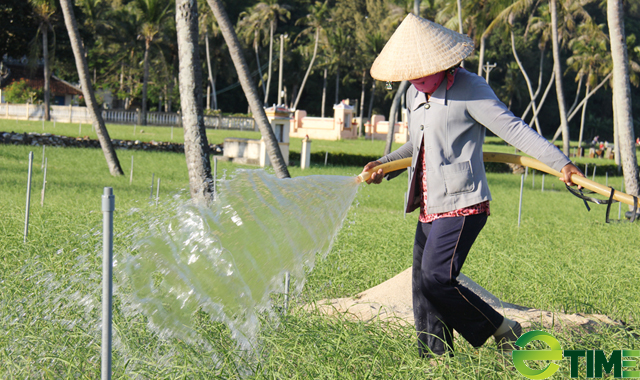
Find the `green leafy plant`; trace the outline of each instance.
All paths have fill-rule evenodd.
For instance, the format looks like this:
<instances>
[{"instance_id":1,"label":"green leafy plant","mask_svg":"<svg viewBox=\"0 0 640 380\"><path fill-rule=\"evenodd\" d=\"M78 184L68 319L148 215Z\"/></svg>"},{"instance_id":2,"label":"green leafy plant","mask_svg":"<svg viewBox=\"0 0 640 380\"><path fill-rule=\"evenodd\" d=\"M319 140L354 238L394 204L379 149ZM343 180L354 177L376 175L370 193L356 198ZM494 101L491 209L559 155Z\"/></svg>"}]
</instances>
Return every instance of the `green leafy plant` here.
<instances>
[{"instance_id":1,"label":"green leafy plant","mask_svg":"<svg viewBox=\"0 0 640 380\"><path fill-rule=\"evenodd\" d=\"M5 98L7 102L20 104L21 103L33 103L36 101L42 101L42 95L43 97L42 89L39 89L31 87L26 80L22 79L21 80L14 82L5 88Z\"/></svg>"}]
</instances>

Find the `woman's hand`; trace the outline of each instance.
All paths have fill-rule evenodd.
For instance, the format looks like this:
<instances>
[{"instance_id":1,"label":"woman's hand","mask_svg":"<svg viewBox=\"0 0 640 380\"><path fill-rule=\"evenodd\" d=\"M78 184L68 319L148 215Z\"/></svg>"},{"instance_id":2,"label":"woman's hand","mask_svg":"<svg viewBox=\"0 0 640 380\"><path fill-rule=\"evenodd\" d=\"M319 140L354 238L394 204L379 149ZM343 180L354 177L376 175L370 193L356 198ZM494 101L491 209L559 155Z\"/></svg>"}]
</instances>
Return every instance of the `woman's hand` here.
<instances>
[{"instance_id":1,"label":"woman's hand","mask_svg":"<svg viewBox=\"0 0 640 380\"><path fill-rule=\"evenodd\" d=\"M380 184L384 176L382 169L380 169L376 172L373 172L370 177L366 182L368 184L374 183L376 184ZM373 161L365 165L362 172L367 172L377 166L381 165L382 164L378 161Z\"/></svg>"},{"instance_id":2,"label":"woman's hand","mask_svg":"<svg viewBox=\"0 0 640 380\"><path fill-rule=\"evenodd\" d=\"M573 163L569 163L562 168L561 173L563 174L563 178L558 178L566 184L572 186L576 185L571 180L571 176L575 174L579 176L584 177L584 175ZM577 186L580 190L583 186Z\"/></svg>"}]
</instances>

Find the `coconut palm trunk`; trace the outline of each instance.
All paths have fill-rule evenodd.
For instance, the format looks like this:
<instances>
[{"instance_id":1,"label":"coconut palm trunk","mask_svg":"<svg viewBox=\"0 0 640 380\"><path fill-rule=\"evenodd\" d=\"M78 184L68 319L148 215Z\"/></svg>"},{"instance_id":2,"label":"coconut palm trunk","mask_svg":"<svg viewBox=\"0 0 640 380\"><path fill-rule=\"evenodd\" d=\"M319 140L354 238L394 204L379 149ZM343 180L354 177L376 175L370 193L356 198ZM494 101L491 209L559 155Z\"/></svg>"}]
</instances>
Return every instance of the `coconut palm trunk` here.
<instances>
[{"instance_id":1,"label":"coconut palm trunk","mask_svg":"<svg viewBox=\"0 0 640 380\"><path fill-rule=\"evenodd\" d=\"M264 104L267 105L268 103L269 91L270 87L272 70L273 52L273 42L274 24L275 20L271 20L270 25L270 33L269 56L268 71L267 78L267 82L264 100Z\"/></svg>"},{"instance_id":2,"label":"coconut palm trunk","mask_svg":"<svg viewBox=\"0 0 640 380\"><path fill-rule=\"evenodd\" d=\"M531 101L530 103L533 110L534 114L537 114L537 109L535 100L537 95L537 92L534 94L532 87L531 82L528 75L525 70L519 57L516 50L515 37L513 31L511 31L511 40L512 52L519 68L522 73L525 80L530 97ZM534 118L534 122L538 133L542 135L537 117Z\"/></svg>"},{"instance_id":3,"label":"coconut palm trunk","mask_svg":"<svg viewBox=\"0 0 640 380\"><path fill-rule=\"evenodd\" d=\"M569 126L566 111L562 80L562 74L560 52L558 33L557 7L556 0L549 0L552 23L552 41L553 49L554 67L556 86L556 92L560 117L560 124L562 129L563 151L567 157L570 153L570 143Z\"/></svg>"},{"instance_id":4,"label":"coconut palm trunk","mask_svg":"<svg viewBox=\"0 0 640 380\"><path fill-rule=\"evenodd\" d=\"M205 40L206 56L208 73L208 77L212 91L213 99L213 109L217 109L217 101L215 83L213 78L211 61L210 54L210 47L208 35L208 31L205 31ZM211 107L211 104L207 104L208 107Z\"/></svg>"},{"instance_id":5,"label":"coconut palm trunk","mask_svg":"<svg viewBox=\"0 0 640 380\"><path fill-rule=\"evenodd\" d=\"M402 81L400 84L398 89L393 100L389 116L389 124L384 154L385 156L391 152L392 144L394 139L395 127L395 123L396 121L401 99L408 88L410 84L408 81Z\"/></svg>"},{"instance_id":6,"label":"coconut palm trunk","mask_svg":"<svg viewBox=\"0 0 640 380\"><path fill-rule=\"evenodd\" d=\"M43 93L44 97L44 118L46 121L50 121L50 84L51 70L49 62L48 45L48 39L49 25L45 22L42 28L43 48L44 72L44 89Z\"/></svg>"},{"instance_id":7,"label":"coconut palm trunk","mask_svg":"<svg viewBox=\"0 0 640 380\"><path fill-rule=\"evenodd\" d=\"M197 0L176 0L176 27L179 57L179 84L183 126L184 132L184 147L189 177L191 196L194 201L201 202L207 202L213 199L213 182L211 173L210 152L204 125L201 64L198 45L198 29Z\"/></svg>"},{"instance_id":8,"label":"coconut palm trunk","mask_svg":"<svg viewBox=\"0 0 640 380\"><path fill-rule=\"evenodd\" d=\"M321 111L321 117L324 118L325 116L326 99L327 79L327 68L325 68L323 74L323 88L322 92Z\"/></svg>"},{"instance_id":9,"label":"coconut palm trunk","mask_svg":"<svg viewBox=\"0 0 640 380\"><path fill-rule=\"evenodd\" d=\"M145 39L145 49L144 54L143 65L144 69L143 80L142 99L141 114L141 120L139 121L141 125L147 125L147 116L146 118L147 110L147 101L148 95L147 93L149 77L149 53L151 42L149 39Z\"/></svg>"},{"instance_id":10,"label":"coconut palm trunk","mask_svg":"<svg viewBox=\"0 0 640 380\"><path fill-rule=\"evenodd\" d=\"M306 72L304 77L299 91L297 95L296 99L292 108L294 111L296 110L307 80L314 63L317 53L319 38L319 29L316 29L315 34L315 41L313 53L309 66Z\"/></svg>"},{"instance_id":11,"label":"coconut palm trunk","mask_svg":"<svg viewBox=\"0 0 640 380\"><path fill-rule=\"evenodd\" d=\"M358 137L361 137L365 135L364 126L364 109L366 85L366 70L364 70L362 75L361 92L360 107L359 112L358 133Z\"/></svg>"},{"instance_id":12,"label":"coconut palm trunk","mask_svg":"<svg viewBox=\"0 0 640 380\"><path fill-rule=\"evenodd\" d=\"M280 178L289 178L290 176L273 130L270 125L265 112L261 101L258 95L258 91L255 83L251 81L250 74L237 37L230 20L222 4L222 0L207 0L218 22L219 27L226 42L244 92L259 129L265 141L268 154L277 176Z\"/></svg>"},{"instance_id":13,"label":"coconut palm trunk","mask_svg":"<svg viewBox=\"0 0 640 380\"><path fill-rule=\"evenodd\" d=\"M83 93L91 119L106 160L111 175L115 176L122 175L123 171L121 167L96 101L94 93L90 81L88 67L83 47L80 39L76 20L72 10L72 5L70 0L60 0L61 7L63 12L66 27L68 32L74 55Z\"/></svg>"},{"instance_id":14,"label":"coconut palm trunk","mask_svg":"<svg viewBox=\"0 0 640 380\"><path fill-rule=\"evenodd\" d=\"M618 140L621 161L625 182L625 187L627 194L639 195L638 178L638 167L635 149L635 139L633 127L633 118L631 104L630 77L628 64L627 47L625 39L623 7L621 0L607 0L607 17L610 37L613 66L613 92Z\"/></svg>"}]
</instances>

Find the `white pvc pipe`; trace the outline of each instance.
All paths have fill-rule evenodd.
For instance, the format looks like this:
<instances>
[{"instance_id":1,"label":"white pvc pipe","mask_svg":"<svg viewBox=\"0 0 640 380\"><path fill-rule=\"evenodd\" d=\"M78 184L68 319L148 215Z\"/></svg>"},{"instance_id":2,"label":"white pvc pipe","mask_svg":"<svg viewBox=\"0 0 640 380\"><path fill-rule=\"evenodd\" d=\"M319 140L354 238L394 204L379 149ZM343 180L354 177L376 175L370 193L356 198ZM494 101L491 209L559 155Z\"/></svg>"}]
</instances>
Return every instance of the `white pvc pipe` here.
<instances>
[{"instance_id":1,"label":"white pvc pipe","mask_svg":"<svg viewBox=\"0 0 640 380\"><path fill-rule=\"evenodd\" d=\"M102 355L101 368L102 380L111 380L112 343L112 284L113 250L113 212L115 208L115 201L112 187L105 187L102 199L103 225L103 278L102 282L103 286L102 301Z\"/></svg>"},{"instance_id":2,"label":"white pvc pipe","mask_svg":"<svg viewBox=\"0 0 640 380\"><path fill-rule=\"evenodd\" d=\"M46 186L47 166L47 159L45 159L44 167L43 184L41 196L41 207L45 206L44 205L45 193Z\"/></svg>"},{"instance_id":3,"label":"white pvc pipe","mask_svg":"<svg viewBox=\"0 0 640 380\"><path fill-rule=\"evenodd\" d=\"M520 227L521 221L522 203L523 193L523 189L525 177L525 175L521 175L520 197L519 201L518 220L518 227Z\"/></svg>"},{"instance_id":4,"label":"white pvc pipe","mask_svg":"<svg viewBox=\"0 0 640 380\"><path fill-rule=\"evenodd\" d=\"M214 157L214 162L213 181L213 188L214 200L216 199L217 195L217 157Z\"/></svg>"},{"instance_id":5,"label":"white pvc pipe","mask_svg":"<svg viewBox=\"0 0 640 380\"><path fill-rule=\"evenodd\" d=\"M159 178L158 177L156 192L156 200L155 205L157 208L159 197L159 191L161 179Z\"/></svg>"},{"instance_id":6,"label":"white pvc pipe","mask_svg":"<svg viewBox=\"0 0 640 380\"><path fill-rule=\"evenodd\" d=\"M31 180L32 176L33 153L34 152L30 152L29 155L28 177L27 190L26 205L25 220L24 237L24 241L26 244L28 233L30 207Z\"/></svg>"}]
</instances>

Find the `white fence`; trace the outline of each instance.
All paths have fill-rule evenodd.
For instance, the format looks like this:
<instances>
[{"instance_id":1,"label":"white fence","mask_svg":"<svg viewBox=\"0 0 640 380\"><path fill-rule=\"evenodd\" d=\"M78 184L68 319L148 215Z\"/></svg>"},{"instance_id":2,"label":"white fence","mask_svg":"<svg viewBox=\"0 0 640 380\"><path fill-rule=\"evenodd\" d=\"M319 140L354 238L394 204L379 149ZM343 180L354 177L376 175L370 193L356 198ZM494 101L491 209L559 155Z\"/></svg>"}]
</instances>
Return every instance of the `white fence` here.
<instances>
[{"instance_id":1,"label":"white fence","mask_svg":"<svg viewBox=\"0 0 640 380\"><path fill-rule=\"evenodd\" d=\"M44 113L44 105L22 104L16 104L0 103L0 118L23 120L42 120ZM254 118L246 117L210 116L204 116L205 128L214 129L257 130ZM50 106L51 117L59 122L78 123L91 123L90 117L87 107L73 106ZM102 116L106 123L119 124L140 124L140 116L137 111L131 110L102 110ZM155 112L149 112L147 115L147 125L164 126L180 126L179 114L175 113Z\"/></svg>"}]
</instances>

